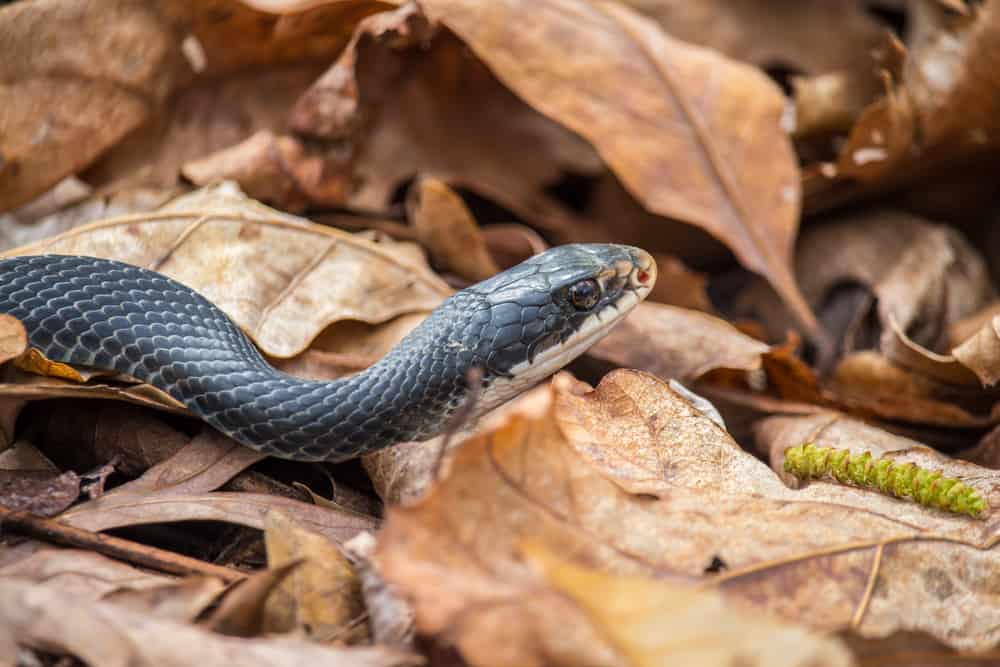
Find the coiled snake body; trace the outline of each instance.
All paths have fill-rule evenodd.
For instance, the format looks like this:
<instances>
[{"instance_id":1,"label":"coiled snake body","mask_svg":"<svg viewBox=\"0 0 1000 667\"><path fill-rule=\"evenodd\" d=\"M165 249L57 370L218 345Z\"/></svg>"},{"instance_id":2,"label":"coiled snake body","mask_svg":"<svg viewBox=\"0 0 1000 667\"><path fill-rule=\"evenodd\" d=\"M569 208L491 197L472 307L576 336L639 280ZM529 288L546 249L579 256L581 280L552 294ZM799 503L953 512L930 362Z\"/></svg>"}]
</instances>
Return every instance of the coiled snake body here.
<instances>
[{"instance_id":1,"label":"coiled snake body","mask_svg":"<svg viewBox=\"0 0 1000 667\"><path fill-rule=\"evenodd\" d=\"M249 447L283 458L310 461L348 459L401 441L425 439L442 432L466 396L466 372L474 366L483 369L483 386L476 413L491 409L558 370L601 337L648 293L655 280L655 262L641 249L615 245L568 245L553 249L451 296L381 360L358 375L331 382L301 380L278 372L267 363L248 338L220 309L191 289L160 274L123 263L89 257L53 255L16 257L0 260L0 311L20 319L29 334L29 343L51 360L115 371L163 389L218 430Z\"/></svg>"}]
</instances>

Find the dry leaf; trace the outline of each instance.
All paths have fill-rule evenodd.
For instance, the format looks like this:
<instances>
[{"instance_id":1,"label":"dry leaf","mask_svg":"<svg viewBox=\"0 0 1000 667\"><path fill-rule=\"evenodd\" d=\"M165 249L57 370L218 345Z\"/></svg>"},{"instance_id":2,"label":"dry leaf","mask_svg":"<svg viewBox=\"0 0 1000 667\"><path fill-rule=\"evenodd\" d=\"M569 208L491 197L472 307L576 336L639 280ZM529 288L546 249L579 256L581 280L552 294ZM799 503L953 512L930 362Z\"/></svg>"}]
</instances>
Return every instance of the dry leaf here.
<instances>
[{"instance_id":1,"label":"dry leaf","mask_svg":"<svg viewBox=\"0 0 1000 667\"><path fill-rule=\"evenodd\" d=\"M302 561L291 561L280 566L257 571L229 591L219 604L203 622L204 626L222 634L238 637L253 637L263 634L269 625L267 614L267 603L271 595L292 572L300 565Z\"/></svg>"},{"instance_id":2,"label":"dry leaf","mask_svg":"<svg viewBox=\"0 0 1000 667\"><path fill-rule=\"evenodd\" d=\"M269 356L290 357L302 351L326 326L343 319L380 323L404 313L431 311L451 290L427 269L397 257L382 246L269 209L248 199L210 190L186 196L161 211L100 222L21 248L7 255L52 253L89 255L112 258L156 270L199 291L233 318Z\"/></svg>"},{"instance_id":3,"label":"dry leaf","mask_svg":"<svg viewBox=\"0 0 1000 667\"><path fill-rule=\"evenodd\" d=\"M471 213L459 196L440 180L429 178L422 178L411 188L407 202L408 214L418 240L428 251L436 264L470 282L479 282L499 272L499 268L492 259L484 237Z\"/></svg>"},{"instance_id":4,"label":"dry leaf","mask_svg":"<svg viewBox=\"0 0 1000 667\"><path fill-rule=\"evenodd\" d=\"M217 493L165 495L109 493L89 503L81 509L72 508L61 515L60 520L70 525L93 531L101 531L118 527L184 521L220 521L264 530L267 513L277 508L293 514L305 526L338 542L346 541L362 530L373 530L378 523L374 518L346 511L320 507L289 498L258 493L215 492Z\"/></svg>"},{"instance_id":5,"label":"dry leaf","mask_svg":"<svg viewBox=\"0 0 1000 667\"><path fill-rule=\"evenodd\" d=\"M0 314L0 365L21 355L27 349L27 334L22 324L15 318L6 314Z\"/></svg>"},{"instance_id":6,"label":"dry leaf","mask_svg":"<svg viewBox=\"0 0 1000 667\"><path fill-rule=\"evenodd\" d=\"M758 70L667 36L655 23L618 4L608 2L586 3L558 0L530 4L513 0L471 3L466 0L430 0L421 4L431 17L454 31L510 88L533 107L589 140L633 195L651 211L702 227L727 244L745 266L766 276L809 332L820 336L816 322L798 290L790 268L792 245L796 235L800 201L798 170L790 141L779 124L785 101L779 89Z\"/></svg>"},{"instance_id":7,"label":"dry leaf","mask_svg":"<svg viewBox=\"0 0 1000 667\"><path fill-rule=\"evenodd\" d=\"M362 209L383 210L397 187L417 175L434 176L455 185L465 186L517 210L530 210L542 187L558 180L564 170L591 174L601 169L598 158L583 140L531 109L501 85L485 66L473 58L457 38L432 26L413 4L398 10L370 17L360 24L353 41L333 67L298 101L292 113L292 126L298 133L328 141L335 148L326 164L327 180L340 183L349 204ZM537 211L525 217L539 221L545 217ZM334 183L325 183L324 190L335 191Z\"/></svg>"},{"instance_id":8,"label":"dry leaf","mask_svg":"<svg viewBox=\"0 0 1000 667\"><path fill-rule=\"evenodd\" d=\"M316 640L327 643L337 639L341 643L362 638L365 627L350 626L365 615L357 575L340 548L326 537L302 528L291 516L275 510L267 515L265 533L269 567L274 568L293 562L300 563L267 599L267 628L273 632L286 632L293 629L303 629Z\"/></svg>"},{"instance_id":9,"label":"dry leaf","mask_svg":"<svg viewBox=\"0 0 1000 667\"><path fill-rule=\"evenodd\" d=\"M46 547L32 553L31 557L5 563L0 569L0 574L5 578L33 581L39 587L47 587L62 593L83 597L95 601L108 595L130 591L139 591L159 588L171 585L174 581L171 577L142 570L100 554L76 549L58 549Z\"/></svg>"},{"instance_id":10,"label":"dry leaf","mask_svg":"<svg viewBox=\"0 0 1000 667\"><path fill-rule=\"evenodd\" d=\"M223 637L189 625L154 618L105 602L92 602L83 597L62 591L37 587L23 580L7 579L0 583L0 625L9 629L20 643L68 653L88 664L110 667L142 667L147 666L170 667L195 664L208 667L238 664L250 667L298 666L304 664L336 664L345 667L385 667L421 664L413 654L382 648L330 648L295 639L239 639Z\"/></svg>"},{"instance_id":11,"label":"dry leaf","mask_svg":"<svg viewBox=\"0 0 1000 667\"><path fill-rule=\"evenodd\" d=\"M952 350L952 357L975 373L984 386L994 386L1000 378L1000 315L982 326L979 331Z\"/></svg>"},{"instance_id":12,"label":"dry leaf","mask_svg":"<svg viewBox=\"0 0 1000 667\"><path fill-rule=\"evenodd\" d=\"M587 354L620 366L644 370L666 379L677 378L683 381L695 380L711 370L722 368L752 371L761 368L761 355L769 350L769 346L742 333L725 321L705 313L654 303L642 303L613 331L589 350Z\"/></svg>"},{"instance_id":13,"label":"dry leaf","mask_svg":"<svg viewBox=\"0 0 1000 667\"><path fill-rule=\"evenodd\" d=\"M112 591L101 599L120 607L129 609L138 614L145 614L161 619L181 621L193 621L210 606L216 602L220 594L226 587L225 583L213 577L196 577L192 576L168 584L136 590L129 588Z\"/></svg>"},{"instance_id":14,"label":"dry leaf","mask_svg":"<svg viewBox=\"0 0 1000 667\"><path fill-rule=\"evenodd\" d=\"M841 69L866 69L871 66L869 52L879 44L884 28L867 12L868 5L862 1L832 2L825 0L806 0L769 7L764 12L759 4L729 0L711 0L692 3L681 0L626 0L625 3L657 20L667 33L680 39L714 48L735 59L751 62L762 67L783 67L806 73L818 73Z\"/></svg>"},{"instance_id":15,"label":"dry leaf","mask_svg":"<svg viewBox=\"0 0 1000 667\"><path fill-rule=\"evenodd\" d=\"M852 664L851 656L840 642L813 635L801 628L782 624L730 607L717 592L688 590L649 578L613 576L564 561L544 548L529 543L523 548L528 562L541 570L549 585L570 597L634 667L653 667L668 664L708 667L738 664L748 666L846 666Z\"/></svg>"},{"instance_id":16,"label":"dry leaf","mask_svg":"<svg viewBox=\"0 0 1000 667\"><path fill-rule=\"evenodd\" d=\"M104 3L54 0L45 2L7 5L0 9L0 36L6 56L0 64L0 136L4 139L0 149L0 212L24 204L88 164L132 130L144 123L175 89L193 76L176 36L178 25L144 3L126 0ZM111 25L114 37L108 38Z\"/></svg>"},{"instance_id":17,"label":"dry leaf","mask_svg":"<svg viewBox=\"0 0 1000 667\"><path fill-rule=\"evenodd\" d=\"M39 516L50 517L56 516L76 501L80 493L80 478L74 471L68 471L62 474L47 472L19 471L0 470L0 507L14 511L26 511Z\"/></svg>"},{"instance_id":18,"label":"dry leaf","mask_svg":"<svg viewBox=\"0 0 1000 667\"><path fill-rule=\"evenodd\" d=\"M377 561L386 577L414 601L419 632L453 643L472 664L537 664L543 654L547 664L609 664L564 600L540 595L536 579L519 555L519 546L528 539L612 574L649 576L691 581L719 562L729 569L705 582L768 613L828 631L852 627L864 637L883 637L903 628L927 632L957 648L986 650L1000 639L988 572L992 571L995 511L978 521L862 490L819 483L794 491L693 406L652 376L628 371L611 372L592 394L555 389L556 411L540 409L536 398L529 415L515 416L499 429L470 438L454 455L448 476L415 505L391 509L380 539ZM985 496L994 507L1000 500L1000 476L975 465L941 462ZM877 579L877 593L866 592Z\"/></svg>"}]
</instances>

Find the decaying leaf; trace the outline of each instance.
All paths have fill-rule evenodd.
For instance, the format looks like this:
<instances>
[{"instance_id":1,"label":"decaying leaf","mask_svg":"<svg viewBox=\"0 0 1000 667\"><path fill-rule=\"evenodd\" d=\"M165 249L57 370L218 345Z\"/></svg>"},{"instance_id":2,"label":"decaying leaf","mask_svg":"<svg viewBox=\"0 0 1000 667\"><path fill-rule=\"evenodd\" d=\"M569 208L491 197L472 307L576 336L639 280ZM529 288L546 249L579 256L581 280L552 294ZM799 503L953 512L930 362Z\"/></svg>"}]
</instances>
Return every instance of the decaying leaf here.
<instances>
[{"instance_id":1,"label":"decaying leaf","mask_svg":"<svg viewBox=\"0 0 1000 667\"><path fill-rule=\"evenodd\" d=\"M538 390L554 393L555 412L533 399L530 414L515 416L499 429L470 438L454 455L448 476L413 506L391 509L379 541L378 561L385 575L414 601L420 632L455 644L473 664L536 664L542 654L550 664L609 663L561 597L558 603L540 594L536 578L518 553L526 539L613 575L639 575L690 583L721 562L724 572L703 582L773 615L827 630L851 629L865 637L882 637L905 628L927 632L955 647L984 649L997 643L988 572L993 561L995 509L980 522L855 488L818 483L794 491L764 465L738 447L723 430L655 377L628 371L611 372L594 392L582 394L565 387ZM1000 501L1000 481L995 472L941 458L934 462L974 486L993 507ZM961 589L963 602L958 608L954 597Z\"/></svg>"},{"instance_id":2,"label":"decaying leaf","mask_svg":"<svg viewBox=\"0 0 1000 667\"><path fill-rule=\"evenodd\" d=\"M27 347L27 334L22 324L15 318L6 314L0 314L0 365L15 358L24 353Z\"/></svg>"},{"instance_id":3,"label":"decaying leaf","mask_svg":"<svg viewBox=\"0 0 1000 667\"><path fill-rule=\"evenodd\" d=\"M0 568L0 573L3 577L27 582L32 581L41 586L95 601L112 594L120 594L126 591L140 591L160 588L171 585L172 579L165 575L152 573L96 553L74 549L43 548L32 553L30 558L25 558L6 563Z\"/></svg>"},{"instance_id":4,"label":"decaying leaf","mask_svg":"<svg viewBox=\"0 0 1000 667\"><path fill-rule=\"evenodd\" d=\"M751 62L762 67L783 67L806 73L818 73L836 70L865 69L870 66L870 50L878 45L883 29L866 10L868 5L858 0L832 3L824 0L807 0L770 7L764 12L759 5L731 0L712 0L690 3L679 0L625 0L627 4L657 20L668 34L684 40L714 48L734 59Z\"/></svg>"},{"instance_id":5,"label":"decaying leaf","mask_svg":"<svg viewBox=\"0 0 1000 667\"><path fill-rule=\"evenodd\" d=\"M654 303L641 303L619 327L589 350L589 354L620 366L644 370L666 379L675 378L685 381L697 379L711 370L722 368L750 371L761 369L761 355L769 349L768 345L747 336L725 321L706 313Z\"/></svg>"},{"instance_id":6,"label":"decaying leaf","mask_svg":"<svg viewBox=\"0 0 1000 667\"><path fill-rule=\"evenodd\" d=\"M0 176L4 184L0 191L0 212L24 204L87 164L149 118L173 90L191 78L193 73L182 53L173 21L143 3L122 0L97 4L77 1L12 4L0 8L0 37L7 55L0 65L0 136ZM107 39L107 26L116 25L116 39Z\"/></svg>"},{"instance_id":7,"label":"decaying leaf","mask_svg":"<svg viewBox=\"0 0 1000 667\"><path fill-rule=\"evenodd\" d=\"M292 126L298 133L330 142L341 148L348 139L349 153L335 152L326 163L327 181L341 182L349 204L365 209L383 209L397 186L417 175L433 176L497 199L514 210L530 211L544 185L557 181L565 169L589 174L601 169L598 158L584 141L530 108L500 84L484 65L469 56L459 39L432 26L414 5L371 17L360 24L355 39L334 66L300 99L292 113ZM530 218L544 219L537 211Z\"/></svg>"},{"instance_id":8,"label":"decaying leaf","mask_svg":"<svg viewBox=\"0 0 1000 667\"><path fill-rule=\"evenodd\" d=\"M300 527L290 515L275 510L267 516L265 534L269 566L273 568L294 562L300 563L270 596L267 602L267 620L270 631L286 632L294 628L303 628L316 639L323 642L345 643L349 640L356 640L363 635L364 625L358 626L356 622L364 616L358 577L345 556L341 548L324 536Z\"/></svg>"},{"instance_id":9,"label":"decaying leaf","mask_svg":"<svg viewBox=\"0 0 1000 667\"><path fill-rule=\"evenodd\" d=\"M477 282L493 275L499 271L489 252L485 239L470 212L458 195L439 180L429 178L418 181L408 195L408 213L418 239L428 250L432 259L442 267L471 282Z\"/></svg>"},{"instance_id":10,"label":"decaying leaf","mask_svg":"<svg viewBox=\"0 0 1000 667\"><path fill-rule=\"evenodd\" d=\"M653 667L665 664L701 665L705 667L729 665L848 665L852 662L846 649L835 640L823 639L795 626L787 626L729 607L719 593L692 590L641 577L613 576L566 562L544 549L528 543L524 548L528 562L541 570L549 585L565 594L577 603L594 624L626 658L628 664L637 667Z\"/></svg>"},{"instance_id":11,"label":"decaying leaf","mask_svg":"<svg viewBox=\"0 0 1000 667\"><path fill-rule=\"evenodd\" d=\"M464 0L434 0L422 3L429 15L454 31L503 82L535 108L589 140L628 189L648 210L702 227L727 244L746 266L766 276L809 332L819 336L818 328L792 277L790 263L800 204L798 174L792 147L779 122L785 102L778 88L758 70L669 37L652 21L614 2L580 3L564 0L533 3L530 13L519 0L472 2ZM584 52L577 47L581 42L592 46Z\"/></svg>"},{"instance_id":12,"label":"decaying leaf","mask_svg":"<svg viewBox=\"0 0 1000 667\"><path fill-rule=\"evenodd\" d=\"M310 664L337 664L346 667L394 667L421 663L414 656L397 650L378 648L331 648L300 640L280 638L258 639L242 639L223 637L193 626L136 613L130 609L105 602L92 602L81 596L51 588L39 588L24 580L6 579L0 583L0 624L25 644L68 653L89 664L117 667L154 665L172 667L196 663L205 667L239 664L254 667Z\"/></svg>"}]
</instances>

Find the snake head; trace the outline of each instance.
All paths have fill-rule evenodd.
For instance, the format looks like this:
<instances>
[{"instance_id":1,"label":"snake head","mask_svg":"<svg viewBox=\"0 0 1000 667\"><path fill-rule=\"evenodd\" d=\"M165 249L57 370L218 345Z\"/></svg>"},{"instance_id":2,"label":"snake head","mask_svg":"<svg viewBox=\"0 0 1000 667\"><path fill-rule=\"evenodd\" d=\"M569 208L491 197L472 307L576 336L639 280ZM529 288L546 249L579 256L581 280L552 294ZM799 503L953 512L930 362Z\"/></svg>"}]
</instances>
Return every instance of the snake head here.
<instances>
[{"instance_id":1,"label":"snake head","mask_svg":"<svg viewBox=\"0 0 1000 667\"><path fill-rule=\"evenodd\" d=\"M610 331L630 310L647 296L655 283L657 266L648 252L631 246L604 244L573 244L553 248L466 290L480 298L477 357L484 361L488 373L507 381L511 386L501 391L512 395L552 374L573 360Z\"/></svg>"}]
</instances>

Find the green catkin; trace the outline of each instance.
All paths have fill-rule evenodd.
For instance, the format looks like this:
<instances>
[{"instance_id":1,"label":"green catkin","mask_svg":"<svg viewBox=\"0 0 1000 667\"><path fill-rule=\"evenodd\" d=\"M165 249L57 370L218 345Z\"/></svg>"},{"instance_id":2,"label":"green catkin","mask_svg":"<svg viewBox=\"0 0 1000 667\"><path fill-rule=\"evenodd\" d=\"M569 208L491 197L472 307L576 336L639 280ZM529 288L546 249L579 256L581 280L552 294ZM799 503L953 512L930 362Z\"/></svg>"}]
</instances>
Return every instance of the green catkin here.
<instances>
[{"instance_id":1,"label":"green catkin","mask_svg":"<svg viewBox=\"0 0 1000 667\"><path fill-rule=\"evenodd\" d=\"M800 479L832 478L840 483L876 490L900 499L910 499L921 505L949 512L980 518L988 508L986 502L976 490L957 479L943 477L942 472L925 469L910 463L900 465L889 458L874 459L871 453L853 454L849 450L816 446L810 442L785 450L784 470Z\"/></svg>"}]
</instances>

